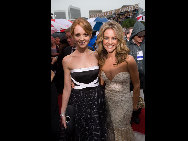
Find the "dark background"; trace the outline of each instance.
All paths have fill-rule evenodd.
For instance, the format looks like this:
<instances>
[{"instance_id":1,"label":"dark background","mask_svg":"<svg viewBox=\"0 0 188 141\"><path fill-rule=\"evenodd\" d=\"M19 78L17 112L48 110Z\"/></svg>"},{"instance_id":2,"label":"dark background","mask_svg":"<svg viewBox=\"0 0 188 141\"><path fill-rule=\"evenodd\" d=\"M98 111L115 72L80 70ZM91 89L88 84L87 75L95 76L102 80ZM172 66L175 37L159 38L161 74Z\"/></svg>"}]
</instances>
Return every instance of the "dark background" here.
<instances>
[{"instance_id":1,"label":"dark background","mask_svg":"<svg viewBox=\"0 0 188 141\"><path fill-rule=\"evenodd\" d=\"M1 108L0 112L1 118L1 136L2 140L37 141L48 141L50 129L50 94L51 90L50 63L51 59L50 55L51 37L51 0L46 0L44 1L28 1L4 2L3 7L10 12L10 15L8 16L2 12L1 32L2 36L1 41L2 41L1 60L1 72L2 76L1 81Z\"/></svg>"}]
</instances>

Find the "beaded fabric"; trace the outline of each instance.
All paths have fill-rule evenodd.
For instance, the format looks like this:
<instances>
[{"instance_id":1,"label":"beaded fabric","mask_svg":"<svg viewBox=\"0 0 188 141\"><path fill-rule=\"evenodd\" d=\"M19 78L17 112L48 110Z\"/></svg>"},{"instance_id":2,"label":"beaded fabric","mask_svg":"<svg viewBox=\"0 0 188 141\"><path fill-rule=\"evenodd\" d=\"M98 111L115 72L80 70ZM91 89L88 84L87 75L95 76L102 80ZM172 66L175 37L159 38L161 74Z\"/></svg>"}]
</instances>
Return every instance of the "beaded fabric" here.
<instances>
[{"instance_id":1,"label":"beaded fabric","mask_svg":"<svg viewBox=\"0 0 188 141\"><path fill-rule=\"evenodd\" d=\"M100 87L98 82L99 66L92 66L92 67L76 69L71 70L71 78L74 83L74 87L71 92L69 103L71 105L75 108L75 134L70 136L74 136L75 140L73 141L106 141L106 123L105 125L106 118L104 94L104 90Z\"/></svg>"},{"instance_id":2,"label":"beaded fabric","mask_svg":"<svg viewBox=\"0 0 188 141\"><path fill-rule=\"evenodd\" d=\"M130 123L133 109L133 105L132 98L130 91L130 76L129 72L121 72L115 75L115 77L111 80L110 81L103 70L101 74L102 79L106 82L105 89L105 97L106 101L107 117L107 140L110 141L135 141L135 139L133 131Z\"/></svg>"}]
</instances>

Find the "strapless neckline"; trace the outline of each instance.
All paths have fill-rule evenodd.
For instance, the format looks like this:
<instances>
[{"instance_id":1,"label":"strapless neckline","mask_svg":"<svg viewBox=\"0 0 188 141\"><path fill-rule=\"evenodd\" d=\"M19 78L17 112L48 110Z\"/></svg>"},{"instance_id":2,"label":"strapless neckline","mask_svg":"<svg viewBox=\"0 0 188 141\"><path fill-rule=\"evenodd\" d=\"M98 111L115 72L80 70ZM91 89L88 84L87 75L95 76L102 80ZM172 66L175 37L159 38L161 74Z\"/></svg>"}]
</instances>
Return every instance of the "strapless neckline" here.
<instances>
[{"instance_id":1,"label":"strapless neckline","mask_svg":"<svg viewBox=\"0 0 188 141\"><path fill-rule=\"evenodd\" d=\"M83 68L78 68L70 70L71 73L76 72L80 72L92 70L99 69L99 66L93 66L89 67Z\"/></svg>"},{"instance_id":2,"label":"strapless neckline","mask_svg":"<svg viewBox=\"0 0 188 141\"><path fill-rule=\"evenodd\" d=\"M130 74L129 73L128 71L124 72L120 72L115 75L112 79L111 81L106 75L104 71L101 71L110 82L112 82L115 78L116 77L122 73Z\"/></svg>"}]
</instances>

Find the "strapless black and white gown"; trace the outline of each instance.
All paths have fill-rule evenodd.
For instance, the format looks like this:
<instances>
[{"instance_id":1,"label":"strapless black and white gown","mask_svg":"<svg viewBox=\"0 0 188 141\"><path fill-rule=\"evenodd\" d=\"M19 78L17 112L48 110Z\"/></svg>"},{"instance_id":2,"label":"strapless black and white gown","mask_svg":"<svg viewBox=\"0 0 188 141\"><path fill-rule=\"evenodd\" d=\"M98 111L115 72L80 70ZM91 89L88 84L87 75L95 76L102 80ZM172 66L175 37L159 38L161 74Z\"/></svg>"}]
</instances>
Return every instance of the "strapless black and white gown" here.
<instances>
[{"instance_id":1,"label":"strapless black and white gown","mask_svg":"<svg viewBox=\"0 0 188 141\"><path fill-rule=\"evenodd\" d=\"M98 77L99 71L99 66L92 66L92 67L76 69L71 70L71 78L74 83L74 89L72 89L69 101L69 104L73 105L75 109L75 126L76 130L75 131L76 135L75 139L79 141L99 141L106 140L106 122L105 124L106 119L105 102L104 97L105 99L104 90L99 85L99 81Z\"/></svg>"}]
</instances>

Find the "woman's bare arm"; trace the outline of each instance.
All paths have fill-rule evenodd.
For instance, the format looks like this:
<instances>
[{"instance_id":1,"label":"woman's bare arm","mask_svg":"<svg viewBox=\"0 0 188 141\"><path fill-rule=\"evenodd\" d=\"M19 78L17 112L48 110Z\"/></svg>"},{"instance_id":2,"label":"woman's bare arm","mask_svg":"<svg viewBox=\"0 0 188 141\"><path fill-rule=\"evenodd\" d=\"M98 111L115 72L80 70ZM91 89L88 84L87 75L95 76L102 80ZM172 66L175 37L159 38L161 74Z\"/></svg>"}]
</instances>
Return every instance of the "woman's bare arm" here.
<instances>
[{"instance_id":1,"label":"woman's bare arm","mask_svg":"<svg viewBox=\"0 0 188 141\"><path fill-rule=\"evenodd\" d=\"M68 56L67 56L63 59L62 64L63 62L64 76L64 86L62 98L62 101L61 114L65 115L66 110L70 95L71 91L71 78L69 66L70 62L69 60L70 60ZM64 126L66 129L66 118L62 118ZM66 116L61 116L64 117Z\"/></svg>"},{"instance_id":2,"label":"woman's bare arm","mask_svg":"<svg viewBox=\"0 0 188 141\"><path fill-rule=\"evenodd\" d=\"M136 62L134 58L132 57L134 56L129 55L127 59L128 63L128 68L130 75L133 86L133 110L137 110L138 109L137 105L139 100L140 92L140 85L139 74Z\"/></svg>"}]
</instances>

